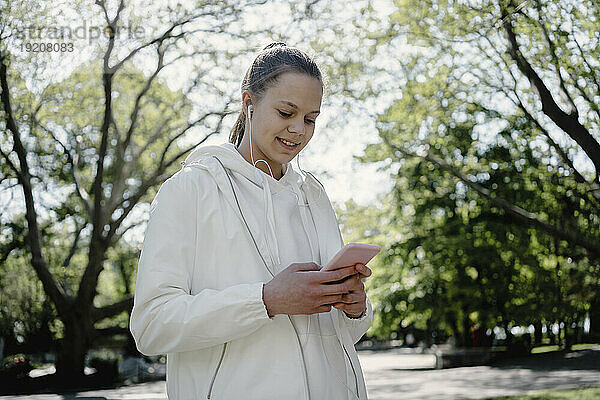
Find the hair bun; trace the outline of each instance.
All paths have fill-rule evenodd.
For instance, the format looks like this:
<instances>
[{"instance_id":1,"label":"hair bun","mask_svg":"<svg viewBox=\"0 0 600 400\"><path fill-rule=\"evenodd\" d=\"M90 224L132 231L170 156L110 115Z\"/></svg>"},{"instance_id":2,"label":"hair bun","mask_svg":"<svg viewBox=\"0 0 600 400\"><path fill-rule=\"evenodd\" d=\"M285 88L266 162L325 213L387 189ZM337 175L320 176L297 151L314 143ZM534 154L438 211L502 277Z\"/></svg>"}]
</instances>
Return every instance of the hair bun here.
<instances>
[{"instance_id":1,"label":"hair bun","mask_svg":"<svg viewBox=\"0 0 600 400\"><path fill-rule=\"evenodd\" d=\"M287 46L286 43L282 42L273 42L264 47L262 50L266 50L276 46Z\"/></svg>"}]
</instances>

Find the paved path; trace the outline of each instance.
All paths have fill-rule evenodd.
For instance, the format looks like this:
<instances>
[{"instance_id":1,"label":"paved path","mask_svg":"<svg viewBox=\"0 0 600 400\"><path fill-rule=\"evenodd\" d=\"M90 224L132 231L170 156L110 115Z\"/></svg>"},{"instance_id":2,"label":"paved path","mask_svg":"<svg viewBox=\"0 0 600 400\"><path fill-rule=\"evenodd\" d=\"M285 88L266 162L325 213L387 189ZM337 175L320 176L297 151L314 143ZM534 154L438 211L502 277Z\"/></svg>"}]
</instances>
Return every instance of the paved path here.
<instances>
[{"instance_id":1,"label":"paved path","mask_svg":"<svg viewBox=\"0 0 600 400\"><path fill-rule=\"evenodd\" d=\"M370 400L442 400L479 399L491 397L521 394L534 390L572 388L586 386L600 386L600 345L593 350L580 351L563 354L543 354L518 362L504 363L493 366L463 367L440 370L430 370L414 371L403 369L401 363L406 356L396 356L397 366L392 365L394 357L388 354L376 354L360 353ZM378 368L379 364L385 368Z\"/></svg>"},{"instance_id":2,"label":"paved path","mask_svg":"<svg viewBox=\"0 0 600 400\"><path fill-rule=\"evenodd\" d=\"M587 386L600 386L600 345L593 349L568 353L538 355L527 360L488 366L455 368L442 370L417 370L413 368L430 368L435 361L432 355L408 355L397 350L382 352L360 351L359 355L367 383L370 400L441 400L480 399L488 397L525 393L532 390L569 388ZM114 389L82 392L75 395L0 396L0 400L24 399L49 400L68 400L75 399L98 400L165 400L165 382L152 382Z\"/></svg>"}]
</instances>

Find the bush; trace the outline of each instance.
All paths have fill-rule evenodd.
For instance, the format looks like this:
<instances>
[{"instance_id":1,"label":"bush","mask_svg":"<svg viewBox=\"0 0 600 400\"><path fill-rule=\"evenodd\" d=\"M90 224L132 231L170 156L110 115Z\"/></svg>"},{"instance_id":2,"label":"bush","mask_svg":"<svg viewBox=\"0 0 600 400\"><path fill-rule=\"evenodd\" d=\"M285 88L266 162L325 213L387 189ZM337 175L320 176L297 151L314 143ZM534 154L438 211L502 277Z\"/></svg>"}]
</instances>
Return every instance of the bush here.
<instances>
[{"instance_id":1,"label":"bush","mask_svg":"<svg viewBox=\"0 0 600 400\"><path fill-rule=\"evenodd\" d=\"M29 359L26 355L22 354L18 354L6 357L5 357L0 368L0 378L7 379L12 379L24 377L30 372L33 368Z\"/></svg>"},{"instance_id":2,"label":"bush","mask_svg":"<svg viewBox=\"0 0 600 400\"><path fill-rule=\"evenodd\" d=\"M508 348L508 352L513 355L518 356L522 356L530 354L532 348L531 335L529 334L524 334L520 336L514 336L511 341Z\"/></svg>"},{"instance_id":3,"label":"bush","mask_svg":"<svg viewBox=\"0 0 600 400\"><path fill-rule=\"evenodd\" d=\"M88 363L90 367L95 369L97 374L102 377L112 381L118 379L118 371L119 357L111 353L107 352L103 352L101 353L97 353L89 356Z\"/></svg>"}]
</instances>

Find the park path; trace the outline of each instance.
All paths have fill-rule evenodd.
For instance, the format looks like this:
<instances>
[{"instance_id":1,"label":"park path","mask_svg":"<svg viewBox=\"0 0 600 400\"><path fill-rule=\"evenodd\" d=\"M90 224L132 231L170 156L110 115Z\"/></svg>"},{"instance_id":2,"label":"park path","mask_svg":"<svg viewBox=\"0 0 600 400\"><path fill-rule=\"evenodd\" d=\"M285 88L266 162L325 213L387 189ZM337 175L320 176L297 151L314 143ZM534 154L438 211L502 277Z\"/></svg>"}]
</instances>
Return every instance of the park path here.
<instances>
[{"instance_id":1,"label":"park path","mask_svg":"<svg viewBox=\"0 0 600 400\"><path fill-rule=\"evenodd\" d=\"M453 368L440 370L423 370L419 371L404 369L410 367L408 362L413 356L395 355L391 352L369 354L361 351L361 361L367 383L370 400L444 400L477 399L520 394L535 390L572 388L587 386L600 386L600 345L593 349L566 353L541 354L526 359L500 363L493 366L484 366ZM426 355L419 360L424 363ZM406 365L401 364L406 361Z\"/></svg>"},{"instance_id":2,"label":"park path","mask_svg":"<svg viewBox=\"0 0 600 400\"><path fill-rule=\"evenodd\" d=\"M480 399L490 397L519 394L533 390L570 388L588 386L600 386L600 345L592 349L565 353L542 354L523 360L489 366L454 368L441 370L427 369L434 365L435 359L430 355L406 354L399 350L391 350L383 352L360 351L359 355L367 383L370 400L441 400ZM0 400L26 399L45 400L68 400L75 399L98 400L166 400L165 382L161 381L123 387L115 389L88 391L70 395L58 395L0 396Z\"/></svg>"}]
</instances>

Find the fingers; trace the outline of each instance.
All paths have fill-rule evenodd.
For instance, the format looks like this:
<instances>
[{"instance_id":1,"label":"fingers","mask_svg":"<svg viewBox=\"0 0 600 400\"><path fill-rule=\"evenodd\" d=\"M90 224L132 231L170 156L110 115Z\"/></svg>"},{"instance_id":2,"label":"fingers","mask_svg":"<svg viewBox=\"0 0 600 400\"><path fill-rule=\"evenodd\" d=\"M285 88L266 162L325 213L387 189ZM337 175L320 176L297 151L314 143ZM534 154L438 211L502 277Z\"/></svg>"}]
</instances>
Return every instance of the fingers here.
<instances>
[{"instance_id":1,"label":"fingers","mask_svg":"<svg viewBox=\"0 0 600 400\"><path fill-rule=\"evenodd\" d=\"M372 273L371 269L369 268L365 265L361 263L358 263L354 265L356 269L356 270L362 277L363 278L369 277Z\"/></svg>"},{"instance_id":2,"label":"fingers","mask_svg":"<svg viewBox=\"0 0 600 400\"><path fill-rule=\"evenodd\" d=\"M335 294L333 295L325 295L321 297L321 301L320 302L324 305L332 305L338 303L343 303L344 301L344 294Z\"/></svg>"},{"instance_id":3,"label":"fingers","mask_svg":"<svg viewBox=\"0 0 600 400\"><path fill-rule=\"evenodd\" d=\"M359 316L366 310L366 304L360 304L356 303L358 304L346 304L334 305L334 307L342 311L345 311L347 314L358 317Z\"/></svg>"},{"instance_id":4,"label":"fingers","mask_svg":"<svg viewBox=\"0 0 600 400\"><path fill-rule=\"evenodd\" d=\"M316 278L319 283L335 282L343 279L356 273L355 266L349 266L341 268L331 271L319 271L319 272Z\"/></svg>"},{"instance_id":5,"label":"fingers","mask_svg":"<svg viewBox=\"0 0 600 400\"><path fill-rule=\"evenodd\" d=\"M309 262L311 263L294 263L287 267L293 271L318 271L322 268L319 265L313 262Z\"/></svg>"},{"instance_id":6,"label":"fingers","mask_svg":"<svg viewBox=\"0 0 600 400\"><path fill-rule=\"evenodd\" d=\"M322 285L321 289L323 294L325 295L344 294L351 291L364 291L364 283L360 280L360 276L357 275L341 283L325 285Z\"/></svg>"},{"instance_id":7,"label":"fingers","mask_svg":"<svg viewBox=\"0 0 600 400\"><path fill-rule=\"evenodd\" d=\"M357 304L364 303L366 300L366 294L363 290L363 292L349 293L345 293L347 294L340 295L340 300L333 304L337 304L339 305L344 304L348 305L353 304Z\"/></svg>"},{"instance_id":8,"label":"fingers","mask_svg":"<svg viewBox=\"0 0 600 400\"><path fill-rule=\"evenodd\" d=\"M320 313L329 312L331 310L332 306L331 304L327 304L329 305L324 305L319 307L316 309L316 313Z\"/></svg>"}]
</instances>

